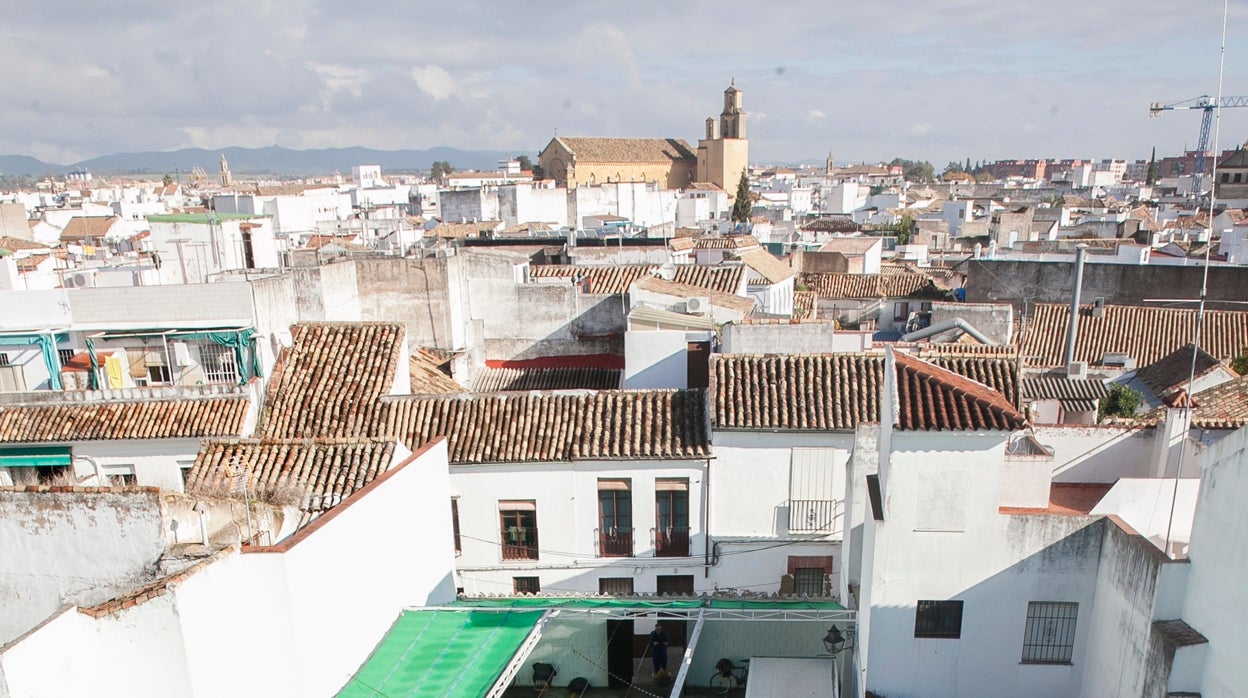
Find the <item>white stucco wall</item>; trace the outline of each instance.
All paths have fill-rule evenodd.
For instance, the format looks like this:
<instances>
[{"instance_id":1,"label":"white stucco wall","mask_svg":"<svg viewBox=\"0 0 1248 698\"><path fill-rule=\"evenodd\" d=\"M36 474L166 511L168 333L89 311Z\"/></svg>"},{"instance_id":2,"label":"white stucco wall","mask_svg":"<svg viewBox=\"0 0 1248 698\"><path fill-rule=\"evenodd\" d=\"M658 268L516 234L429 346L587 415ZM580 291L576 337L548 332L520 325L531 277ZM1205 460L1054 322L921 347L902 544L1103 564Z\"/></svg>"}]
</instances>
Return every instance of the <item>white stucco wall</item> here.
<instances>
[{"instance_id":1,"label":"white stucco wall","mask_svg":"<svg viewBox=\"0 0 1248 698\"><path fill-rule=\"evenodd\" d=\"M704 333L691 333L673 330L642 330L625 332L625 365L623 383L624 389L661 388L687 388L687 342L703 340L698 339L689 340L688 336L704 337Z\"/></svg>"},{"instance_id":2,"label":"white stucco wall","mask_svg":"<svg viewBox=\"0 0 1248 698\"><path fill-rule=\"evenodd\" d=\"M1019 663L1029 601L1063 601L1080 603L1080 618L1089 613L1095 587L1101 531L1092 517L1010 516L999 514L1004 434L968 434L894 431L883 484L886 514L884 522L869 521L864 548L871 561L863 563L863 602L870 603L866 689L891 697L996 695L1057 697L1077 694L1082 665L1032 665ZM958 639L915 639L915 607L919 600L963 599L962 636ZM1087 627L1077 624L1074 655L1079 658L1087 644Z\"/></svg>"},{"instance_id":3,"label":"white stucco wall","mask_svg":"<svg viewBox=\"0 0 1248 698\"><path fill-rule=\"evenodd\" d=\"M109 588L146 579L164 552L165 539L157 491L129 492L34 493L0 489L0 544L5 562L0 567L0 645L33 628L66 603L98 603L109 598Z\"/></svg>"},{"instance_id":4,"label":"white stucco wall","mask_svg":"<svg viewBox=\"0 0 1248 698\"><path fill-rule=\"evenodd\" d=\"M1036 440L1054 453L1053 482L1111 483L1122 477L1150 477L1154 430L1150 428L1119 426L1046 425L1034 427L1033 434Z\"/></svg>"},{"instance_id":5,"label":"white stucco wall","mask_svg":"<svg viewBox=\"0 0 1248 698\"><path fill-rule=\"evenodd\" d=\"M95 619L68 608L44 625L35 633L0 654L0 677L7 686L0 686L0 694L10 698L73 698L78 696L150 698L192 695L188 680L186 656L171 596L161 596L113 615Z\"/></svg>"},{"instance_id":6,"label":"white stucco wall","mask_svg":"<svg viewBox=\"0 0 1248 698\"><path fill-rule=\"evenodd\" d=\"M1248 586L1237 582L1248 567L1248 546L1243 545L1248 533L1248 519L1242 515L1242 495L1248 488L1248 430L1240 429L1211 447L1202 457L1203 476L1193 527L1189 557L1191 564L1183 618L1210 640L1200 690L1204 698L1225 698L1248 695L1248 673L1244 669L1244 659L1248 652Z\"/></svg>"},{"instance_id":7,"label":"white stucco wall","mask_svg":"<svg viewBox=\"0 0 1248 698\"><path fill-rule=\"evenodd\" d=\"M456 560L462 585L468 594L512 594L514 576L538 576L542 591L598 593L600 577L633 577L635 593L655 593L658 575L693 575L697 592L712 589L716 579L704 576L705 555L703 477L705 461L659 461L638 460L451 466L451 485L457 496L463 554ZM688 557L655 557L654 552L654 529L656 525L655 480L661 478L688 478L690 540ZM629 478L631 482L634 557L598 557L599 539L598 479ZM535 500L539 560L502 560L499 501Z\"/></svg>"}]
</instances>

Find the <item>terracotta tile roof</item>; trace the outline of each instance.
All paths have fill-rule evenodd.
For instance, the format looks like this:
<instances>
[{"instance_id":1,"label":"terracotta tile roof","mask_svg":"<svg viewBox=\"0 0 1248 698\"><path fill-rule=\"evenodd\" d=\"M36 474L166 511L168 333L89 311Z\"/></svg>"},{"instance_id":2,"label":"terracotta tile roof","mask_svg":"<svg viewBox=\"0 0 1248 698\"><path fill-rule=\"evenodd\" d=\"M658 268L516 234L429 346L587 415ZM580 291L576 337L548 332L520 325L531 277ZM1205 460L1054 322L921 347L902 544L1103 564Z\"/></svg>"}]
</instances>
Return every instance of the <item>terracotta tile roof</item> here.
<instances>
[{"instance_id":1,"label":"terracotta tile roof","mask_svg":"<svg viewBox=\"0 0 1248 698\"><path fill-rule=\"evenodd\" d=\"M473 381L473 392L486 392L583 389L606 390L619 388L623 371L615 369L570 367L550 368L486 368L480 371Z\"/></svg>"},{"instance_id":2,"label":"terracotta tile roof","mask_svg":"<svg viewBox=\"0 0 1248 698\"><path fill-rule=\"evenodd\" d=\"M8 236L0 236L0 248L14 252L26 250L49 249L48 245L30 240Z\"/></svg>"},{"instance_id":3,"label":"terracotta tile roof","mask_svg":"<svg viewBox=\"0 0 1248 698\"><path fill-rule=\"evenodd\" d=\"M794 292L793 307L793 318L796 320L815 320L817 315L817 294L813 292L805 291Z\"/></svg>"},{"instance_id":4,"label":"terracotta tile roof","mask_svg":"<svg viewBox=\"0 0 1248 698\"><path fill-rule=\"evenodd\" d=\"M733 310L746 315L753 311L756 301L752 298L717 291L698 286L665 281L656 277L647 277L637 282L634 287L642 290L681 298L708 297L713 305Z\"/></svg>"},{"instance_id":5,"label":"terracotta tile roof","mask_svg":"<svg viewBox=\"0 0 1248 698\"><path fill-rule=\"evenodd\" d=\"M743 287L744 270L740 265L717 266L691 265L676 265L676 275L673 279L674 283L699 287L726 294L737 294Z\"/></svg>"},{"instance_id":6,"label":"terracotta tile roof","mask_svg":"<svg viewBox=\"0 0 1248 698\"><path fill-rule=\"evenodd\" d=\"M556 137L574 156L578 164L593 163L664 163L683 160L696 160L696 153L684 139L636 138L594 138Z\"/></svg>"},{"instance_id":7,"label":"terracotta tile roof","mask_svg":"<svg viewBox=\"0 0 1248 698\"><path fill-rule=\"evenodd\" d=\"M804 285L824 299L871 299L897 297L920 297L943 298L947 295L945 290L938 288L930 277L924 274L859 274L802 272L797 283Z\"/></svg>"},{"instance_id":8,"label":"terracotta tile roof","mask_svg":"<svg viewBox=\"0 0 1248 698\"><path fill-rule=\"evenodd\" d=\"M412 450L438 436L446 436L452 463L537 462L606 459L702 458L710 454L710 438L704 394L699 390L645 390L640 391L484 393L454 397L387 398L383 403L388 431Z\"/></svg>"},{"instance_id":9,"label":"terracotta tile roof","mask_svg":"<svg viewBox=\"0 0 1248 698\"><path fill-rule=\"evenodd\" d=\"M443 361L432 354L422 349L409 357L409 369L411 389L412 394L426 394L457 393L466 392L465 388L442 370Z\"/></svg>"},{"instance_id":10,"label":"terracotta tile roof","mask_svg":"<svg viewBox=\"0 0 1248 698\"><path fill-rule=\"evenodd\" d=\"M1073 380L1063 377L1042 377L1022 379L1023 398L1037 400L1055 399L1066 401L1072 401L1076 400L1087 401L1103 399L1108 395L1108 387L1102 382L1098 380Z\"/></svg>"},{"instance_id":11,"label":"terracotta tile roof","mask_svg":"<svg viewBox=\"0 0 1248 698\"><path fill-rule=\"evenodd\" d=\"M1049 515L1086 516L1113 487L1113 483L1061 483L1055 482L1050 485L1050 502L1048 508L1001 507L998 513L1010 515Z\"/></svg>"},{"instance_id":12,"label":"terracotta tile roof","mask_svg":"<svg viewBox=\"0 0 1248 698\"><path fill-rule=\"evenodd\" d=\"M60 238L62 242L80 242L88 240L105 238L108 233L115 223L120 220L118 216L73 216L61 232Z\"/></svg>"},{"instance_id":13,"label":"terracotta tile roof","mask_svg":"<svg viewBox=\"0 0 1248 698\"><path fill-rule=\"evenodd\" d=\"M400 323L310 323L295 325L292 330L293 346L282 353L269 384L266 399L266 415L258 434L264 438L320 438L377 436L376 398L389 392L401 360L404 329Z\"/></svg>"},{"instance_id":14,"label":"terracotta tile roof","mask_svg":"<svg viewBox=\"0 0 1248 698\"><path fill-rule=\"evenodd\" d=\"M352 241L358 238L356 234L339 236L337 235L314 235L310 237L302 249L317 250L332 244L345 248L363 248L362 244Z\"/></svg>"},{"instance_id":15,"label":"terracotta tile roof","mask_svg":"<svg viewBox=\"0 0 1248 698\"><path fill-rule=\"evenodd\" d=\"M930 431L1009 431L1021 429L1027 424L1021 413L1000 393L982 384L928 362L900 353L895 353L897 380L898 429Z\"/></svg>"},{"instance_id":16,"label":"terracotta tile roof","mask_svg":"<svg viewBox=\"0 0 1248 698\"><path fill-rule=\"evenodd\" d=\"M625 294L632 284L658 272L659 267L652 265L535 265L530 267L530 276L534 278L567 278L587 281L587 294ZM706 266L684 264L676 266L675 282L730 294L734 294L740 289L744 271L741 266Z\"/></svg>"},{"instance_id":17,"label":"terracotta tile roof","mask_svg":"<svg viewBox=\"0 0 1248 698\"><path fill-rule=\"evenodd\" d=\"M1163 397L1176 389L1185 387L1193 369L1193 352L1195 351L1194 377L1199 378L1222 366L1221 362L1202 349L1198 349L1190 342L1162 358L1138 370L1135 376L1156 396Z\"/></svg>"},{"instance_id":18,"label":"terracotta tile roof","mask_svg":"<svg viewBox=\"0 0 1248 698\"><path fill-rule=\"evenodd\" d=\"M245 465L250 474L249 486L253 496L278 498L309 513L319 513L329 509L360 489L390 468L394 458L395 442L389 439L309 440L212 440L202 444L193 466L187 474L186 489L188 493L219 494L232 491L231 464Z\"/></svg>"},{"instance_id":19,"label":"terracotta tile roof","mask_svg":"<svg viewBox=\"0 0 1248 698\"><path fill-rule=\"evenodd\" d=\"M669 248L673 251L680 252L692 250L696 247L696 243L692 238L684 237L677 237L669 240L668 243Z\"/></svg>"},{"instance_id":20,"label":"terracotta tile roof","mask_svg":"<svg viewBox=\"0 0 1248 698\"><path fill-rule=\"evenodd\" d=\"M531 265L530 276L534 278L567 278L574 281L583 281L585 292L592 294L619 294L626 293L631 284L639 279L652 274L658 267L650 265Z\"/></svg>"},{"instance_id":21,"label":"terracotta tile roof","mask_svg":"<svg viewBox=\"0 0 1248 698\"><path fill-rule=\"evenodd\" d=\"M744 250L758 247L760 242L752 235L736 235L726 236L715 235L699 237L695 240L695 244L698 249Z\"/></svg>"},{"instance_id":22,"label":"terracotta tile roof","mask_svg":"<svg viewBox=\"0 0 1248 698\"><path fill-rule=\"evenodd\" d=\"M747 266L770 283L775 284L795 276L796 271L787 264L762 248L749 249L736 251L736 256Z\"/></svg>"},{"instance_id":23,"label":"terracotta tile roof","mask_svg":"<svg viewBox=\"0 0 1248 698\"><path fill-rule=\"evenodd\" d=\"M437 226L425 232L429 235L442 238L455 239L478 236L482 233L494 233L502 228L502 221L481 221L479 222L458 223L440 222Z\"/></svg>"},{"instance_id":24,"label":"terracotta tile roof","mask_svg":"<svg viewBox=\"0 0 1248 698\"><path fill-rule=\"evenodd\" d=\"M1195 327L1196 311L1191 309L1106 305L1101 317L1093 317L1091 305L1081 309L1074 360L1100 366L1106 353L1122 353L1137 360L1137 366L1147 366L1191 341ZM1062 365L1069 318L1069 306L1064 304L1037 304L1031 318L1027 321L1019 342L1024 359L1034 366L1052 367ZM1207 310L1199 344L1218 360L1228 360L1239 354L1248 343L1248 311Z\"/></svg>"},{"instance_id":25,"label":"terracotta tile roof","mask_svg":"<svg viewBox=\"0 0 1248 698\"><path fill-rule=\"evenodd\" d=\"M777 429L850 430L860 422L878 422L880 391L883 385L884 355L877 353L841 353L833 354L760 355L756 354L713 354L711 360L711 399L714 424L721 429ZM1009 357L941 356L930 361L988 384L1003 400L1014 401L1017 389L1015 362Z\"/></svg>"},{"instance_id":26,"label":"terracotta tile roof","mask_svg":"<svg viewBox=\"0 0 1248 698\"><path fill-rule=\"evenodd\" d=\"M836 252L846 255L861 255L865 254L875 247L882 245L882 238L876 237L843 237L831 239L819 248L819 252Z\"/></svg>"},{"instance_id":27,"label":"terracotta tile roof","mask_svg":"<svg viewBox=\"0 0 1248 698\"><path fill-rule=\"evenodd\" d=\"M847 233L859 232L860 226L848 217L837 217L826 217L817 219L800 227L800 230L808 232Z\"/></svg>"},{"instance_id":28,"label":"terracotta tile roof","mask_svg":"<svg viewBox=\"0 0 1248 698\"><path fill-rule=\"evenodd\" d=\"M0 442L10 443L183 438L242 436L250 403L246 397L217 397L207 396L175 399L99 400L90 402L46 401L0 406Z\"/></svg>"},{"instance_id":29,"label":"terracotta tile roof","mask_svg":"<svg viewBox=\"0 0 1248 698\"><path fill-rule=\"evenodd\" d=\"M1195 407L1192 414L1192 427L1206 429L1237 429L1248 424L1248 376L1242 376L1236 379L1218 385L1200 392L1195 396ZM1158 421L1164 418L1164 409L1160 408L1140 417L1141 421ZM1186 398L1186 393L1181 389L1173 395Z\"/></svg>"},{"instance_id":30,"label":"terracotta tile roof","mask_svg":"<svg viewBox=\"0 0 1248 698\"><path fill-rule=\"evenodd\" d=\"M51 259L53 255L49 254L33 254L26 257L16 260L15 264L19 271L24 272L30 272L37 271L41 265Z\"/></svg>"}]
</instances>

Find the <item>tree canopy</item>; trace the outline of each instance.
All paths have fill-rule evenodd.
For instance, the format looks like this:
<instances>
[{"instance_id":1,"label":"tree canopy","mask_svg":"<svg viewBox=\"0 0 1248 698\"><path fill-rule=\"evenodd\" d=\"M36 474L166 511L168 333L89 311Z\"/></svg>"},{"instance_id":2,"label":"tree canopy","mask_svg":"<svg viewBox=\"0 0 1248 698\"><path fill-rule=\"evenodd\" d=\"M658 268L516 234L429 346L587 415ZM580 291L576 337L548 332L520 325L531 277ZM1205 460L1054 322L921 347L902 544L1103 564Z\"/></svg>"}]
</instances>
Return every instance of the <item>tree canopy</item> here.
<instances>
[{"instance_id":1,"label":"tree canopy","mask_svg":"<svg viewBox=\"0 0 1248 698\"><path fill-rule=\"evenodd\" d=\"M447 161L435 161L431 167L431 176L438 184L444 184L447 176L457 170Z\"/></svg>"},{"instance_id":2,"label":"tree canopy","mask_svg":"<svg viewBox=\"0 0 1248 698\"><path fill-rule=\"evenodd\" d=\"M1108 395L1099 402L1098 421L1108 416L1117 416L1129 418L1135 417L1143 403L1143 395L1121 383L1110 384Z\"/></svg>"},{"instance_id":3,"label":"tree canopy","mask_svg":"<svg viewBox=\"0 0 1248 698\"><path fill-rule=\"evenodd\" d=\"M933 165L927 161L913 161L900 158L895 158L887 164L891 167L902 167L904 177L907 181L920 183L930 183L936 181L936 173Z\"/></svg>"}]
</instances>

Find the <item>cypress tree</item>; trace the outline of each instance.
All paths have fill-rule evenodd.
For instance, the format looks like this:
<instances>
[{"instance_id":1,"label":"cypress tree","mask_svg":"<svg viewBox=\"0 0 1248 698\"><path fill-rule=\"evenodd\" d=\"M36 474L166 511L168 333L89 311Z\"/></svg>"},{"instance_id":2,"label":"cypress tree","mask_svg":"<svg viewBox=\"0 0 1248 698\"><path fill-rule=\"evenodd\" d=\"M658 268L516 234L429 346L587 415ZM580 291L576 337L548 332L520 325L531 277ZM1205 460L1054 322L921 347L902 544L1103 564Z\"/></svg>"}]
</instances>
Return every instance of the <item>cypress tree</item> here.
<instances>
[{"instance_id":1,"label":"cypress tree","mask_svg":"<svg viewBox=\"0 0 1248 698\"><path fill-rule=\"evenodd\" d=\"M733 222L738 223L748 223L752 212L752 197L747 176L743 171L738 184L734 205L731 216Z\"/></svg>"}]
</instances>

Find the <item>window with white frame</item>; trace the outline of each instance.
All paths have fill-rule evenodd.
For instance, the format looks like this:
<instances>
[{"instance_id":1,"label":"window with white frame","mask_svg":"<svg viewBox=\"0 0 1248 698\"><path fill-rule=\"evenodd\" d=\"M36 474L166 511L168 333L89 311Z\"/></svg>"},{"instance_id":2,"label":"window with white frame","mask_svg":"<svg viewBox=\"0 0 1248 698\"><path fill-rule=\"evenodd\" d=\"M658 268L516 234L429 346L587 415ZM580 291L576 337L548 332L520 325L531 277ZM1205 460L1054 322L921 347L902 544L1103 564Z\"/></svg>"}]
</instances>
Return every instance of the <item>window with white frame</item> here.
<instances>
[{"instance_id":1,"label":"window with white frame","mask_svg":"<svg viewBox=\"0 0 1248 698\"><path fill-rule=\"evenodd\" d=\"M1022 664L1069 664L1072 660L1078 610L1078 603L1060 602L1029 602L1023 641Z\"/></svg>"}]
</instances>

